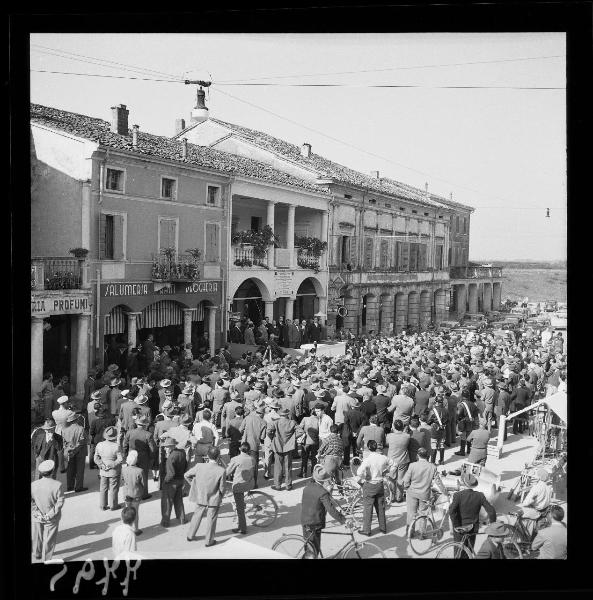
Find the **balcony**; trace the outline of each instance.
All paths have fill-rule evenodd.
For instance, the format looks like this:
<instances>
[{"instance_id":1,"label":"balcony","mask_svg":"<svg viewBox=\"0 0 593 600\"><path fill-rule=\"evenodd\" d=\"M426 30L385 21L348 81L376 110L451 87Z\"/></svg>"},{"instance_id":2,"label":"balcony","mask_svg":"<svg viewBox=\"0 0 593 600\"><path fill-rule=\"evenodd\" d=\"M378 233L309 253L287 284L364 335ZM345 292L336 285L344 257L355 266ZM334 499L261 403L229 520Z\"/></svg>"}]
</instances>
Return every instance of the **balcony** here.
<instances>
[{"instance_id":1,"label":"balcony","mask_svg":"<svg viewBox=\"0 0 593 600\"><path fill-rule=\"evenodd\" d=\"M314 255L313 253L301 250L299 250L297 256L297 265L304 269L309 269L314 271L317 273L320 269L320 257Z\"/></svg>"},{"instance_id":2,"label":"balcony","mask_svg":"<svg viewBox=\"0 0 593 600\"><path fill-rule=\"evenodd\" d=\"M256 267L268 269L267 258L267 251L262 255L256 255L253 246L243 244L245 245L239 245L233 246L233 262L234 266L241 268L251 267L255 266Z\"/></svg>"},{"instance_id":3,"label":"balcony","mask_svg":"<svg viewBox=\"0 0 593 600\"><path fill-rule=\"evenodd\" d=\"M170 256L162 255L153 255L153 261L151 273L151 280L157 282L194 282L200 280L200 273L199 264L193 256L186 254L178 254Z\"/></svg>"},{"instance_id":4,"label":"balcony","mask_svg":"<svg viewBox=\"0 0 593 600\"><path fill-rule=\"evenodd\" d=\"M498 278L502 277L502 267L482 267L456 266L454 267L450 267L450 279L465 279L488 278Z\"/></svg>"},{"instance_id":5,"label":"balcony","mask_svg":"<svg viewBox=\"0 0 593 600\"><path fill-rule=\"evenodd\" d=\"M88 263L86 258L56 257L35 257L31 259L31 287L32 291L86 289L90 287L88 276Z\"/></svg>"}]
</instances>

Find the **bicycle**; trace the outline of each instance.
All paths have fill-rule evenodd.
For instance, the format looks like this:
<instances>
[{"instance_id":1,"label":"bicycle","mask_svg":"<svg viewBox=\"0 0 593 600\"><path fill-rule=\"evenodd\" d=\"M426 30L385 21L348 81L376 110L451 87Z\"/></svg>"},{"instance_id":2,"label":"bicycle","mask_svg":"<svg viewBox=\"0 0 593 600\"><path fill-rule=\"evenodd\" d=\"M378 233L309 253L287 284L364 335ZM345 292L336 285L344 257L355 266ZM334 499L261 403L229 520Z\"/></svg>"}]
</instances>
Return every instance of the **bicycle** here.
<instances>
[{"instance_id":1,"label":"bicycle","mask_svg":"<svg viewBox=\"0 0 593 600\"><path fill-rule=\"evenodd\" d=\"M550 513L551 509L554 505L550 504L541 514L540 517L536 520L534 529L532 533L529 532L525 524L525 520L523 517L523 511L509 512L507 516L516 518L513 524L504 523L509 532L509 539L517 546L519 555L512 558L521 558L532 559L537 558L539 551L532 549L532 543L536 536L538 531L550 525L551 518Z\"/></svg>"},{"instance_id":2,"label":"bicycle","mask_svg":"<svg viewBox=\"0 0 593 600\"><path fill-rule=\"evenodd\" d=\"M263 528L272 525L278 516L278 506L274 498L270 495L257 489L253 489L245 492L245 515L248 526L261 527ZM233 508L233 514L237 513L233 497L232 488L228 480L223 498L223 503L228 500L231 504ZM227 465L220 455L216 461L221 466L226 469ZM228 515L222 515L223 517Z\"/></svg>"},{"instance_id":3,"label":"bicycle","mask_svg":"<svg viewBox=\"0 0 593 600\"><path fill-rule=\"evenodd\" d=\"M435 558L452 559L461 559L465 558L472 559L476 558L475 550L467 545L468 538L472 535L472 531L474 527L473 524L454 528L455 532L462 534L461 540L457 541L449 541L442 546L437 553ZM502 550L506 559L523 559L522 552L518 544L512 539L505 538L502 544Z\"/></svg>"},{"instance_id":4,"label":"bicycle","mask_svg":"<svg viewBox=\"0 0 593 600\"><path fill-rule=\"evenodd\" d=\"M441 540L447 527L447 520L450 498L432 489L431 497L426 508L420 510L410 525L408 531L408 542L413 552L418 555L423 555L431 551L436 544ZM435 510L442 512L439 525L436 525Z\"/></svg>"},{"instance_id":5,"label":"bicycle","mask_svg":"<svg viewBox=\"0 0 593 600\"><path fill-rule=\"evenodd\" d=\"M384 490L384 500L387 506L391 504L395 498L395 494L394 487L395 485L394 480L392 480L386 473L383 478ZM352 479L356 479L358 477L357 473L362 461L360 457L354 456L351 460L349 467L350 472L352 476Z\"/></svg>"},{"instance_id":6,"label":"bicycle","mask_svg":"<svg viewBox=\"0 0 593 600\"><path fill-rule=\"evenodd\" d=\"M299 534L284 534L272 544L272 549L297 559L314 558L341 559L386 558L385 554L378 546L371 542L367 541L359 541L355 538L354 533L357 529L357 525L354 519L347 519L345 526L348 530L347 532L331 531L326 531L326 534L350 536L350 540L345 543L339 550L330 556L324 557L321 549L317 552L311 540L313 533L309 534L306 538Z\"/></svg>"}]
</instances>

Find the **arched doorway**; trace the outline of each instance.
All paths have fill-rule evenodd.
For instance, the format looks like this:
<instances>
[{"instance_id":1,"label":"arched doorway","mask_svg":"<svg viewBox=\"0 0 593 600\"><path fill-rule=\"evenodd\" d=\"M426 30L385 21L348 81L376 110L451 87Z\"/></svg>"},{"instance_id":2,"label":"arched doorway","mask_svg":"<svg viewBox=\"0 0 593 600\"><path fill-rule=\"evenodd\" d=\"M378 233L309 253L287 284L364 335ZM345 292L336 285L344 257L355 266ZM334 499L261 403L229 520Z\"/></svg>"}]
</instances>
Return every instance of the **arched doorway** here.
<instances>
[{"instance_id":1,"label":"arched doorway","mask_svg":"<svg viewBox=\"0 0 593 600\"><path fill-rule=\"evenodd\" d=\"M128 314L132 310L124 305L117 305L105 316L104 329L104 365L119 363L119 355L127 349L128 333Z\"/></svg>"},{"instance_id":2,"label":"arched doorway","mask_svg":"<svg viewBox=\"0 0 593 600\"><path fill-rule=\"evenodd\" d=\"M183 344L183 310L184 306L177 302L169 300L164 300L151 304L142 310L138 318L138 324L137 337L139 341L145 340L149 334L153 334L154 338L154 342L158 347L162 348L166 345L172 346L179 346Z\"/></svg>"},{"instance_id":3,"label":"arched doorway","mask_svg":"<svg viewBox=\"0 0 593 600\"><path fill-rule=\"evenodd\" d=\"M232 312L241 314L242 318L249 319L257 325L264 318L265 312L265 308L261 290L256 281L252 279L247 279L240 285L234 295L232 305Z\"/></svg>"},{"instance_id":4,"label":"arched doorway","mask_svg":"<svg viewBox=\"0 0 593 600\"><path fill-rule=\"evenodd\" d=\"M306 278L300 285L297 290L293 313L294 319L304 320L305 319L312 319L315 313L318 312L318 295L313 280L310 278Z\"/></svg>"}]
</instances>

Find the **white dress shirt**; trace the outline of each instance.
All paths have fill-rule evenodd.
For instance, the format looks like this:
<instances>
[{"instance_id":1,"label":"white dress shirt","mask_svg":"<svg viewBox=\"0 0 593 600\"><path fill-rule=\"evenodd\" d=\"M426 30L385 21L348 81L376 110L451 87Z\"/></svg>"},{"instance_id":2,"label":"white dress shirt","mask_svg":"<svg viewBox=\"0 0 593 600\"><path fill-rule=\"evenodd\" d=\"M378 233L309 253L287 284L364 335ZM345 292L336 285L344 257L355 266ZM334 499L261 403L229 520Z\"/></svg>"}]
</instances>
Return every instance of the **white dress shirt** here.
<instances>
[{"instance_id":1,"label":"white dress shirt","mask_svg":"<svg viewBox=\"0 0 593 600\"><path fill-rule=\"evenodd\" d=\"M374 452L370 452L363 460L357 472L358 477L371 483L377 483L383 481L383 472L388 469L389 464L389 460L385 455Z\"/></svg>"},{"instance_id":2,"label":"white dress shirt","mask_svg":"<svg viewBox=\"0 0 593 600\"><path fill-rule=\"evenodd\" d=\"M331 433L330 428L333 424L333 420L328 415L324 414L323 415L320 420L319 425L319 437L320 441L328 437Z\"/></svg>"},{"instance_id":3,"label":"white dress shirt","mask_svg":"<svg viewBox=\"0 0 593 600\"><path fill-rule=\"evenodd\" d=\"M115 559L122 553L132 551L136 551L137 548L136 543L136 536L131 526L123 523L122 523L116 527L112 535L112 547Z\"/></svg>"}]
</instances>

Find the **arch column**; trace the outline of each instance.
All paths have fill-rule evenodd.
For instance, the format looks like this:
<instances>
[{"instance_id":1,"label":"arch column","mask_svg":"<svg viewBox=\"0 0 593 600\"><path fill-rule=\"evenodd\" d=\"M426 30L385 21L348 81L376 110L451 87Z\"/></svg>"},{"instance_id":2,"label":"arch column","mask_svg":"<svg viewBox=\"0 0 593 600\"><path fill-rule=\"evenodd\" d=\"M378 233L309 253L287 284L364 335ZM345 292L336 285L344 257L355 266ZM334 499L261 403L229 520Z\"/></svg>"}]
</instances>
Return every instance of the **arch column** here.
<instances>
[{"instance_id":1,"label":"arch column","mask_svg":"<svg viewBox=\"0 0 593 600\"><path fill-rule=\"evenodd\" d=\"M287 226L286 230L287 242L287 248L289 252L289 265L290 269L294 269L296 264L296 258L294 250L294 238L295 216L295 208L296 208L294 204L288 204Z\"/></svg>"},{"instance_id":2,"label":"arch column","mask_svg":"<svg viewBox=\"0 0 593 600\"><path fill-rule=\"evenodd\" d=\"M44 321L42 317L32 316L31 319L31 389L32 393L40 392L43 381L43 346L44 338L43 325Z\"/></svg>"},{"instance_id":3,"label":"arch column","mask_svg":"<svg viewBox=\"0 0 593 600\"><path fill-rule=\"evenodd\" d=\"M192 309L183 309L183 333L184 345L191 343L192 325Z\"/></svg>"},{"instance_id":4,"label":"arch column","mask_svg":"<svg viewBox=\"0 0 593 600\"><path fill-rule=\"evenodd\" d=\"M209 340L209 352L211 356L215 356L216 334L216 312L218 307L210 305L211 306L206 307L209 311L208 328Z\"/></svg>"},{"instance_id":5,"label":"arch column","mask_svg":"<svg viewBox=\"0 0 593 600\"><path fill-rule=\"evenodd\" d=\"M268 200L267 203L267 226L268 224L271 228L274 232L275 203L274 201ZM275 255L274 246L272 243L268 248L267 261L269 269L274 269L274 263Z\"/></svg>"},{"instance_id":6,"label":"arch column","mask_svg":"<svg viewBox=\"0 0 593 600\"><path fill-rule=\"evenodd\" d=\"M492 283L484 283L483 292L483 308L484 312L488 312L492 310Z\"/></svg>"},{"instance_id":7,"label":"arch column","mask_svg":"<svg viewBox=\"0 0 593 600\"><path fill-rule=\"evenodd\" d=\"M474 314L478 312L478 288L477 284L473 283L469 284L468 295L469 309L469 313Z\"/></svg>"},{"instance_id":8,"label":"arch column","mask_svg":"<svg viewBox=\"0 0 593 600\"><path fill-rule=\"evenodd\" d=\"M322 313L326 315L327 315L327 297L325 296L320 296L322 297L318 297L318 306L319 304L318 312ZM320 318L320 323L325 324L327 320L327 317L323 317L325 318Z\"/></svg>"},{"instance_id":9,"label":"arch column","mask_svg":"<svg viewBox=\"0 0 593 600\"><path fill-rule=\"evenodd\" d=\"M320 238L322 242L327 242L328 238L328 211L323 209L321 216L321 234ZM327 259L329 251L329 244L327 249L321 253L320 260L320 266L323 270L327 265Z\"/></svg>"},{"instance_id":10,"label":"arch column","mask_svg":"<svg viewBox=\"0 0 593 600\"><path fill-rule=\"evenodd\" d=\"M445 290L440 289L435 292L434 297L435 315L435 319L436 323L438 323L445 319L446 313L446 295Z\"/></svg>"},{"instance_id":11,"label":"arch column","mask_svg":"<svg viewBox=\"0 0 593 600\"><path fill-rule=\"evenodd\" d=\"M408 293L398 293L395 297L395 324L394 322L395 333L399 334L406 329L408 320Z\"/></svg>"},{"instance_id":12,"label":"arch column","mask_svg":"<svg viewBox=\"0 0 593 600\"><path fill-rule=\"evenodd\" d=\"M81 314L77 316L77 351L76 374L76 394L84 394L84 386L86 379L88 370L89 348L89 341L88 337L89 331L90 315Z\"/></svg>"},{"instance_id":13,"label":"arch column","mask_svg":"<svg viewBox=\"0 0 593 600\"><path fill-rule=\"evenodd\" d=\"M418 292L409 292L408 295L408 320L407 327L419 327L419 296Z\"/></svg>"},{"instance_id":14,"label":"arch column","mask_svg":"<svg viewBox=\"0 0 593 600\"><path fill-rule=\"evenodd\" d=\"M355 335L357 332L357 324L360 318L358 303L358 297L344 297L344 305L348 311L347 317L344 317L344 329L350 329Z\"/></svg>"},{"instance_id":15,"label":"arch column","mask_svg":"<svg viewBox=\"0 0 593 600\"><path fill-rule=\"evenodd\" d=\"M493 310L500 311L501 305L501 298L502 284L498 282L493 282L493 296L492 300Z\"/></svg>"},{"instance_id":16,"label":"arch column","mask_svg":"<svg viewBox=\"0 0 593 600\"><path fill-rule=\"evenodd\" d=\"M265 317L268 317L271 322L273 320L274 302L274 301L264 301L265 307Z\"/></svg>"},{"instance_id":17,"label":"arch column","mask_svg":"<svg viewBox=\"0 0 593 600\"><path fill-rule=\"evenodd\" d=\"M392 334L393 330L394 302L393 295L385 295L381 297L381 333L385 335Z\"/></svg>"},{"instance_id":18,"label":"arch column","mask_svg":"<svg viewBox=\"0 0 593 600\"><path fill-rule=\"evenodd\" d=\"M431 318L431 296L432 294L428 291L425 290L420 293L419 314L419 325L423 330L427 327L430 322Z\"/></svg>"},{"instance_id":19,"label":"arch column","mask_svg":"<svg viewBox=\"0 0 593 600\"><path fill-rule=\"evenodd\" d=\"M466 284L460 284L455 286L456 290L456 302L457 314L458 318L462 318L466 312L467 295Z\"/></svg>"},{"instance_id":20,"label":"arch column","mask_svg":"<svg viewBox=\"0 0 593 600\"><path fill-rule=\"evenodd\" d=\"M284 313L285 320L289 318L292 322L294 311L294 306L295 298L290 297L286 297L285 300L285 315Z\"/></svg>"},{"instance_id":21,"label":"arch column","mask_svg":"<svg viewBox=\"0 0 593 600\"><path fill-rule=\"evenodd\" d=\"M139 312L128 312L127 315L127 324L128 340L128 344L132 344L133 348L137 346L137 317L142 314Z\"/></svg>"},{"instance_id":22,"label":"arch column","mask_svg":"<svg viewBox=\"0 0 593 600\"><path fill-rule=\"evenodd\" d=\"M376 296L367 297L366 306L366 331L367 333L373 330L376 334L378 326L378 320L379 302Z\"/></svg>"}]
</instances>

